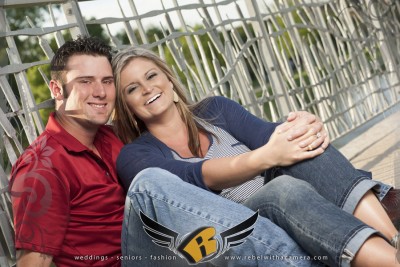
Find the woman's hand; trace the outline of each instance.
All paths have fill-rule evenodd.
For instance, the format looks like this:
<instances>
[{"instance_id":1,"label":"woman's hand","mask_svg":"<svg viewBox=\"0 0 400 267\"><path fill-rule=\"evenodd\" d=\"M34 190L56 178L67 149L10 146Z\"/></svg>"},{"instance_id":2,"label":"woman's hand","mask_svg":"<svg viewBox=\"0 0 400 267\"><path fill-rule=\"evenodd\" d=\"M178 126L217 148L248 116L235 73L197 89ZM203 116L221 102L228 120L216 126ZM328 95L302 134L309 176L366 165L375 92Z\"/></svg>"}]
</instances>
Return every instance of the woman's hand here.
<instances>
[{"instance_id":1,"label":"woman's hand","mask_svg":"<svg viewBox=\"0 0 400 267\"><path fill-rule=\"evenodd\" d=\"M281 125L282 127L278 133L288 133L287 137L289 141L295 140L300 138L303 141L298 143L301 148L306 148L309 150L313 150L320 147L325 150L329 146L330 140L328 134L323 125L322 121L316 116L308 112L304 111L298 111L289 113L288 117L286 122ZM308 139L303 137L308 136Z\"/></svg>"},{"instance_id":2,"label":"woman's hand","mask_svg":"<svg viewBox=\"0 0 400 267\"><path fill-rule=\"evenodd\" d=\"M288 131L285 124L280 124L271 136L267 144L260 148L267 157L265 157L266 163L270 166L288 166L304 160L316 157L324 152L322 134L318 138L315 133L315 129L311 127L301 135L293 139L292 137L293 131ZM316 148L310 148L308 144L314 144Z\"/></svg>"}]
</instances>

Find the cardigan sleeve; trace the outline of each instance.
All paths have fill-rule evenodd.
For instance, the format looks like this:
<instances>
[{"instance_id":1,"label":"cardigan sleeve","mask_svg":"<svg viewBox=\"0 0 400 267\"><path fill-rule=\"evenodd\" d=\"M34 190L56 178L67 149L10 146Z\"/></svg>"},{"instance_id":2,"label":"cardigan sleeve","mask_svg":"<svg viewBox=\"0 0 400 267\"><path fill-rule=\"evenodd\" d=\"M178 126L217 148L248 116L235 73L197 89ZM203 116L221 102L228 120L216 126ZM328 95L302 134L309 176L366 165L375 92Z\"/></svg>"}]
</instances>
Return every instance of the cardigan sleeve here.
<instances>
[{"instance_id":1,"label":"cardigan sleeve","mask_svg":"<svg viewBox=\"0 0 400 267\"><path fill-rule=\"evenodd\" d=\"M127 145L122 148L117 160L117 171L125 190L129 189L130 184L136 175L141 171L147 168L154 167L158 167L166 170L176 175L185 181L201 188L212 191L204 184L201 169L204 161L194 163L181 161L174 159L169 155L164 155L164 152L160 149L152 144L147 142L142 142L138 141Z\"/></svg>"},{"instance_id":2,"label":"cardigan sleeve","mask_svg":"<svg viewBox=\"0 0 400 267\"><path fill-rule=\"evenodd\" d=\"M199 117L203 118L210 123L214 125L222 128L231 134L235 138L243 143L252 150L256 149L267 143L274 130L281 123L276 123L268 122L253 115L238 103L225 97L217 96L205 100L195 111Z\"/></svg>"}]
</instances>

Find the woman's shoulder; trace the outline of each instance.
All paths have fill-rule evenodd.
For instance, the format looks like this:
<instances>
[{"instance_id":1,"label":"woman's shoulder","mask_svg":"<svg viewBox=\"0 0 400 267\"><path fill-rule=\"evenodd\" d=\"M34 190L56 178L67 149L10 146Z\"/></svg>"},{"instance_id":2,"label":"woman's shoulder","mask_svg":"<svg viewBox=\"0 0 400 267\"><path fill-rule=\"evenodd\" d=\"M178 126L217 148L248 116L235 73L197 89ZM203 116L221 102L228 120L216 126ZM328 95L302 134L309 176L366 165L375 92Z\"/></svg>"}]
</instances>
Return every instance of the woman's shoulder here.
<instances>
[{"instance_id":1,"label":"woman's shoulder","mask_svg":"<svg viewBox=\"0 0 400 267\"><path fill-rule=\"evenodd\" d=\"M136 154L140 154L146 152L154 152L162 150L164 154L167 148L164 143L163 143L156 138L151 134L148 132L146 132L136 139L130 143L125 145L121 150L121 154L129 152L130 153L134 152Z\"/></svg>"},{"instance_id":2,"label":"woman's shoulder","mask_svg":"<svg viewBox=\"0 0 400 267\"><path fill-rule=\"evenodd\" d=\"M192 106L192 109L195 115L202 117L204 116L207 117L211 115L212 116L223 113L227 108L229 110L233 108L233 106L238 104L236 102L228 98L221 96L211 96L205 98L197 103L196 105Z\"/></svg>"},{"instance_id":3,"label":"woman's shoulder","mask_svg":"<svg viewBox=\"0 0 400 267\"><path fill-rule=\"evenodd\" d=\"M209 96L200 101L199 104L204 105L215 105L227 103L231 103L235 101L223 96Z\"/></svg>"}]
</instances>

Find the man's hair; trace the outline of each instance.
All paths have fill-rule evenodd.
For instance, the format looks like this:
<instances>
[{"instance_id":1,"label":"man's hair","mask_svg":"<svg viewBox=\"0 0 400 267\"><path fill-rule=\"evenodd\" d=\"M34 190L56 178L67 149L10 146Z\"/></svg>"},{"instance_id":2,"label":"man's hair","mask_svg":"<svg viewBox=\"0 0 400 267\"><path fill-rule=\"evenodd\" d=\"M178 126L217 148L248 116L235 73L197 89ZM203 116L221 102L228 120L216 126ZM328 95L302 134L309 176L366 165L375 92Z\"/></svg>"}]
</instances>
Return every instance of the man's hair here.
<instances>
[{"instance_id":1,"label":"man's hair","mask_svg":"<svg viewBox=\"0 0 400 267\"><path fill-rule=\"evenodd\" d=\"M78 39L68 41L59 48L56 52L50 63L51 73L51 79L56 80L63 81L63 71L65 71L66 66L70 57L76 55L84 55L99 56L103 56L107 58L111 65L112 55L112 48L108 45L102 40L96 37L78 36Z\"/></svg>"}]
</instances>

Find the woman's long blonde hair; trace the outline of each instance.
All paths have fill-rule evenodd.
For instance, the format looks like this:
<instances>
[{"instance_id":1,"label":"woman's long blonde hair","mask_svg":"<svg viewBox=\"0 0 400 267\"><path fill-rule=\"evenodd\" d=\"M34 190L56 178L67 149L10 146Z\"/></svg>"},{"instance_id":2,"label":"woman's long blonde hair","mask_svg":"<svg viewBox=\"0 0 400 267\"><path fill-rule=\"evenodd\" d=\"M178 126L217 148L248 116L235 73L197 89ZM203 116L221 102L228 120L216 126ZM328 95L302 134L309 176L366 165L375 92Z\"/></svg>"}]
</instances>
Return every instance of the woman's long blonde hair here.
<instances>
[{"instance_id":1,"label":"woman's long blonde hair","mask_svg":"<svg viewBox=\"0 0 400 267\"><path fill-rule=\"evenodd\" d=\"M125 100L126 99L123 93L123 88L121 88L121 74L124 68L135 58L143 58L151 61L160 68L160 70L164 72L173 85L173 90L179 95L179 102L175 103L178 109L180 115L185 124L188 128L189 140L188 146L193 155L198 157L203 156L200 149L199 130L204 130L200 125L196 124L195 117L189 108L190 104L185 94L185 90L166 63L157 55L152 51L138 47L131 47L118 52L112 60L112 65L116 89L116 99L115 112L113 120L116 133L123 143L127 144L139 137L142 133L148 130L144 122L135 116L128 106Z\"/></svg>"}]
</instances>

